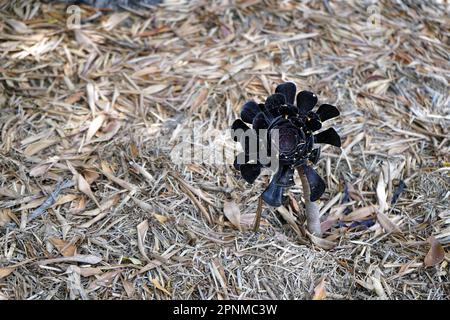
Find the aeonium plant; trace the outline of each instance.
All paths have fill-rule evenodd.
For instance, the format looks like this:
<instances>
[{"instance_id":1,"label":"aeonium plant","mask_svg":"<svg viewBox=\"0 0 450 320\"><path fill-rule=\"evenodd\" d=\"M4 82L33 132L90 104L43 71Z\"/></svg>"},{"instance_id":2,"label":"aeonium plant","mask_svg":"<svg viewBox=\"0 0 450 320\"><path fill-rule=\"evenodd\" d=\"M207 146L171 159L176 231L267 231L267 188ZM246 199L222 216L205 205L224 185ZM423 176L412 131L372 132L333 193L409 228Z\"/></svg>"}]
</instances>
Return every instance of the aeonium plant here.
<instances>
[{"instance_id":1,"label":"aeonium plant","mask_svg":"<svg viewBox=\"0 0 450 320\"><path fill-rule=\"evenodd\" d=\"M320 148L316 144L329 144L337 147L341 147L341 140L335 129L331 128L322 131L322 122L337 117L340 113L335 106L328 104L322 104L313 112L319 98L313 93L308 91L300 91L296 96L296 85L290 81L277 86L275 93L269 96L263 104L252 101L245 103L241 111L241 119L236 119L232 125L232 135L235 141L240 141L244 151L236 157L234 164L235 169L239 170L243 179L252 185L264 167L276 169L271 181L260 197L270 206L278 207L282 205L286 189L294 185L294 173L296 169L302 182L307 222L307 227L310 233L321 236L319 211L316 202L324 192L326 187L325 183L313 167L319 160Z\"/></svg>"}]
</instances>

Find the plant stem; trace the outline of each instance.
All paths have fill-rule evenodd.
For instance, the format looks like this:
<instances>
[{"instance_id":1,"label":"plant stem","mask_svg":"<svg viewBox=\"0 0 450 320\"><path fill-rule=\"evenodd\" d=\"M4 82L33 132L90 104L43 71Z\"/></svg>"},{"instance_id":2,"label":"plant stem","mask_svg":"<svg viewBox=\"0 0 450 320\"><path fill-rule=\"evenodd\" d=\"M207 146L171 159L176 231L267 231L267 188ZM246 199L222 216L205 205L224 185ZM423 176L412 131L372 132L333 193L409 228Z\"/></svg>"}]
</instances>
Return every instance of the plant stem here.
<instances>
[{"instance_id":1,"label":"plant stem","mask_svg":"<svg viewBox=\"0 0 450 320\"><path fill-rule=\"evenodd\" d=\"M260 224L262 210L262 206L263 202L261 195L258 199L258 204L256 213L254 222L254 226L253 228L254 232L257 232L259 228Z\"/></svg>"},{"instance_id":2,"label":"plant stem","mask_svg":"<svg viewBox=\"0 0 450 320\"><path fill-rule=\"evenodd\" d=\"M322 235L320 221L320 216L319 209L318 205L314 202L310 202L310 189L307 178L303 170L300 166L297 170L299 174L302 183L304 200L305 200L305 207L307 224L307 228L310 233L316 236L321 237Z\"/></svg>"}]
</instances>

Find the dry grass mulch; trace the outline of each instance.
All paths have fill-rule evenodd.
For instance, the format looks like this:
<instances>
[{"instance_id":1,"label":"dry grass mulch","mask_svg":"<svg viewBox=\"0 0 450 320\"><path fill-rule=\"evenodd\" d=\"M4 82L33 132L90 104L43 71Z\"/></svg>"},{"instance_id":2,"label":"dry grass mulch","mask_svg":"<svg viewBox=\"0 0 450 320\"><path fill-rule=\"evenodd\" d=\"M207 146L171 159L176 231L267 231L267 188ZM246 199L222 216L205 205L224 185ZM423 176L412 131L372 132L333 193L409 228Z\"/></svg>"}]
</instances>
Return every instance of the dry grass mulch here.
<instances>
[{"instance_id":1,"label":"dry grass mulch","mask_svg":"<svg viewBox=\"0 0 450 320\"><path fill-rule=\"evenodd\" d=\"M66 27L65 4L50 5L32 1L0 1L0 299L303 299L312 297L334 299L449 299L450 189L449 98L450 62L448 5L437 1L384 1L375 6L380 15L374 26L368 24L373 10L361 2L332 1L191 1L187 4L167 4L141 11L103 12L82 5L82 29L73 30ZM289 190L290 205L277 210L264 206L260 230L255 234L251 229L258 198L268 179L260 179L252 186L246 185L229 165L176 164L169 155L185 130L197 125L226 132L246 99L261 101L281 82L288 80L316 93L320 101L337 105L342 115L332 123L343 138L343 148L324 147L317 169L326 180L327 189L320 202L325 239L312 241L305 235L301 187ZM231 207L231 222L224 215L224 203Z\"/></svg>"}]
</instances>

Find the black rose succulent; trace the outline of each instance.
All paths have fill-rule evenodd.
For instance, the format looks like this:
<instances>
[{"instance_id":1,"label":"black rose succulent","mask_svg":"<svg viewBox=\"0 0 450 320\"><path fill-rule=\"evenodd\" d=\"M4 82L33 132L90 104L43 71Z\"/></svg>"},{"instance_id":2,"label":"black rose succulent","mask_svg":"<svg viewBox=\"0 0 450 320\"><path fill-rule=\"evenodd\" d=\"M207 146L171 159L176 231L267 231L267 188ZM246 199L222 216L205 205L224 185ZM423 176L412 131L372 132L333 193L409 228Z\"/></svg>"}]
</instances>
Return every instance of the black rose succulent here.
<instances>
[{"instance_id":1,"label":"black rose succulent","mask_svg":"<svg viewBox=\"0 0 450 320\"><path fill-rule=\"evenodd\" d=\"M332 127L315 134L314 133L322 128L322 122L340 115L336 107L328 104L321 104L316 111L312 111L318 101L317 97L314 93L307 91L301 91L296 96L296 85L290 81L277 86L274 94L270 95L262 105L252 101L245 103L241 111L241 119L236 119L232 126L232 134L235 141L241 141L244 151L236 157L234 166L248 183L253 183L259 175L263 167L269 167L272 163L264 161L263 153L270 155L275 152L278 163L278 169L262 196L263 200L270 205L277 206L282 205L284 189L294 185L294 169L301 167L308 181L310 189L310 201L317 201L325 190L325 182L310 165L317 163L320 155L320 147L314 148L314 143L325 143L338 147L342 146L339 135ZM271 143L274 139L278 139L278 150L271 150ZM251 124L251 129L247 124Z\"/></svg>"}]
</instances>

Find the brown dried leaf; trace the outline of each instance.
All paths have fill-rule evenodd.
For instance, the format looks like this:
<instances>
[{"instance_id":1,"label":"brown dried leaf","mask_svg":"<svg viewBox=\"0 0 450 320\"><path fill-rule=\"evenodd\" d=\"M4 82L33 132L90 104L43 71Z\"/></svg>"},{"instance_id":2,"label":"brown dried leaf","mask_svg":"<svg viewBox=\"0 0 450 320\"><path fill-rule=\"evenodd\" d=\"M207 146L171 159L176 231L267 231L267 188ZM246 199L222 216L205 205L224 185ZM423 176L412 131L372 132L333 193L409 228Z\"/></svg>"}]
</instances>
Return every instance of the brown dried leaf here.
<instances>
[{"instance_id":1,"label":"brown dried leaf","mask_svg":"<svg viewBox=\"0 0 450 320\"><path fill-rule=\"evenodd\" d=\"M380 224L386 231L386 232L393 233L401 233L401 231L399 227L385 214L379 211L377 214L377 219Z\"/></svg>"},{"instance_id":2,"label":"brown dried leaf","mask_svg":"<svg viewBox=\"0 0 450 320\"><path fill-rule=\"evenodd\" d=\"M46 139L44 140L40 140L27 146L23 153L24 153L25 156L29 157L39 152L56 143L60 140L58 139Z\"/></svg>"},{"instance_id":3,"label":"brown dried leaf","mask_svg":"<svg viewBox=\"0 0 450 320\"><path fill-rule=\"evenodd\" d=\"M354 187L351 183L347 183L348 193L351 199L357 201L362 201L363 199L361 195Z\"/></svg>"},{"instance_id":4,"label":"brown dried leaf","mask_svg":"<svg viewBox=\"0 0 450 320\"><path fill-rule=\"evenodd\" d=\"M92 121L89 127L88 131L86 135L86 142L92 141L91 140L97 132L102 126L106 118L105 114L100 114Z\"/></svg>"},{"instance_id":5,"label":"brown dried leaf","mask_svg":"<svg viewBox=\"0 0 450 320\"><path fill-rule=\"evenodd\" d=\"M135 191L139 188L138 187L124 180L114 176L113 174L108 172L109 171L102 170L101 171L108 179L127 190L131 191Z\"/></svg>"},{"instance_id":6,"label":"brown dried leaf","mask_svg":"<svg viewBox=\"0 0 450 320\"><path fill-rule=\"evenodd\" d=\"M345 222L359 220L364 220L371 216L376 212L376 208L373 205L361 208L355 210L342 218L342 221L347 221Z\"/></svg>"},{"instance_id":7,"label":"brown dried leaf","mask_svg":"<svg viewBox=\"0 0 450 320\"><path fill-rule=\"evenodd\" d=\"M107 141L111 139L119 132L121 125L120 121L114 120L107 124L103 131L105 134L98 138L90 141L90 143L94 143L103 142Z\"/></svg>"},{"instance_id":8,"label":"brown dried leaf","mask_svg":"<svg viewBox=\"0 0 450 320\"><path fill-rule=\"evenodd\" d=\"M90 283L89 287L88 285L88 290L92 290L93 291L101 287L105 287L109 285L113 282L114 278L122 272L122 270L113 270L115 271L110 271L103 274L97 278L97 279Z\"/></svg>"},{"instance_id":9,"label":"brown dried leaf","mask_svg":"<svg viewBox=\"0 0 450 320\"><path fill-rule=\"evenodd\" d=\"M427 240L430 244L431 246L424 260L424 266L429 267L437 265L443 261L445 257L445 251L441 244L436 239L434 236L430 236Z\"/></svg>"},{"instance_id":10,"label":"brown dried leaf","mask_svg":"<svg viewBox=\"0 0 450 320\"><path fill-rule=\"evenodd\" d=\"M59 197L58 199L52 207L54 207L67 203L71 202L77 199L78 197L77 195L73 194L67 194Z\"/></svg>"},{"instance_id":11,"label":"brown dried leaf","mask_svg":"<svg viewBox=\"0 0 450 320\"><path fill-rule=\"evenodd\" d=\"M5 187L1 187L3 188L0 188L0 196L10 198L16 198L20 195L18 193Z\"/></svg>"},{"instance_id":12,"label":"brown dried leaf","mask_svg":"<svg viewBox=\"0 0 450 320\"><path fill-rule=\"evenodd\" d=\"M327 294L325 286L325 278L327 277L323 277L319 283L315 288L314 290L314 294L312 300L323 300L326 298Z\"/></svg>"},{"instance_id":13,"label":"brown dried leaf","mask_svg":"<svg viewBox=\"0 0 450 320\"><path fill-rule=\"evenodd\" d=\"M86 267L82 268L79 268L79 274L84 277L88 277L93 275L97 275L102 273L101 269L96 267Z\"/></svg>"},{"instance_id":14,"label":"brown dried leaf","mask_svg":"<svg viewBox=\"0 0 450 320\"><path fill-rule=\"evenodd\" d=\"M130 14L128 12L125 12L121 13L115 13L111 15L110 15L108 19L102 23L103 28L108 31L112 30L113 29L122 22L128 18Z\"/></svg>"},{"instance_id":15,"label":"brown dried leaf","mask_svg":"<svg viewBox=\"0 0 450 320\"><path fill-rule=\"evenodd\" d=\"M99 207L100 207L100 204L91 190L90 187L89 183L86 180L81 174L77 174L76 176L78 187L79 190L86 195L92 200L93 200L95 204Z\"/></svg>"},{"instance_id":16,"label":"brown dried leaf","mask_svg":"<svg viewBox=\"0 0 450 320\"><path fill-rule=\"evenodd\" d=\"M134 143L130 143L129 147L130 151L131 158L134 159L139 156L139 150L138 146Z\"/></svg>"},{"instance_id":17,"label":"brown dried leaf","mask_svg":"<svg viewBox=\"0 0 450 320\"><path fill-rule=\"evenodd\" d=\"M128 297L129 298L133 298L135 294L135 289L132 283L129 281L123 278L122 281L123 286Z\"/></svg>"},{"instance_id":18,"label":"brown dried leaf","mask_svg":"<svg viewBox=\"0 0 450 320\"><path fill-rule=\"evenodd\" d=\"M71 257L63 257L51 259L47 259L43 260L37 262L37 264L42 265L52 264L56 263L67 262L76 262L90 264L96 264L102 261L102 258L98 256L92 255L83 255L79 254Z\"/></svg>"},{"instance_id":19,"label":"brown dried leaf","mask_svg":"<svg viewBox=\"0 0 450 320\"><path fill-rule=\"evenodd\" d=\"M326 239L320 238L307 232L308 235L312 242L319 247L326 250L330 250L334 248L336 245L336 243Z\"/></svg>"},{"instance_id":20,"label":"brown dried leaf","mask_svg":"<svg viewBox=\"0 0 450 320\"><path fill-rule=\"evenodd\" d=\"M6 19L5 22L14 29L15 32L22 34L28 33L32 31L24 22L13 19Z\"/></svg>"},{"instance_id":21,"label":"brown dried leaf","mask_svg":"<svg viewBox=\"0 0 450 320\"><path fill-rule=\"evenodd\" d=\"M206 99L208 96L208 91L205 87L198 92L198 93L190 106L192 111L196 110Z\"/></svg>"},{"instance_id":22,"label":"brown dried leaf","mask_svg":"<svg viewBox=\"0 0 450 320\"><path fill-rule=\"evenodd\" d=\"M8 275L12 273L15 269L14 267L3 267L5 268L0 268L0 279L1 279L8 276Z\"/></svg>"},{"instance_id":23,"label":"brown dried leaf","mask_svg":"<svg viewBox=\"0 0 450 320\"><path fill-rule=\"evenodd\" d=\"M241 215L240 209L234 201L225 201L224 204L224 214L227 218L238 230L242 231L240 219Z\"/></svg>"},{"instance_id":24,"label":"brown dried leaf","mask_svg":"<svg viewBox=\"0 0 450 320\"><path fill-rule=\"evenodd\" d=\"M87 49L94 49L98 50L95 44L89 37L86 33L79 29L75 29L74 32L76 41L81 45L79 46L83 46Z\"/></svg>"},{"instance_id":25,"label":"brown dried leaf","mask_svg":"<svg viewBox=\"0 0 450 320\"><path fill-rule=\"evenodd\" d=\"M54 237L53 237L49 239L50 241L64 257L70 257L75 255L76 253L76 246L68 242L58 238Z\"/></svg>"},{"instance_id":26,"label":"brown dried leaf","mask_svg":"<svg viewBox=\"0 0 450 320\"><path fill-rule=\"evenodd\" d=\"M150 261L145 251L145 247L144 243L145 241L145 237L149 227L148 222L148 220L144 220L137 226L138 240L138 247L140 252L144 258L148 261Z\"/></svg>"},{"instance_id":27,"label":"brown dried leaf","mask_svg":"<svg viewBox=\"0 0 450 320\"><path fill-rule=\"evenodd\" d=\"M142 93L145 95L151 95L161 91L168 87L167 86L166 84L160 84L156 85L152 85L142 90Z\"/></svg>"},{"instance_id":28,"label":"brown dried leaf","mask_svg":"<svg viewBox=\"0 0 450 320\"><path fill-rule=\"evenodd\" d=\"M100 174L93 170L86 170L88 169L84 170L83 169L82 173L84 177L88 183L90 185L97 180L100 176Z\"/></svg>"}]
</instances>

